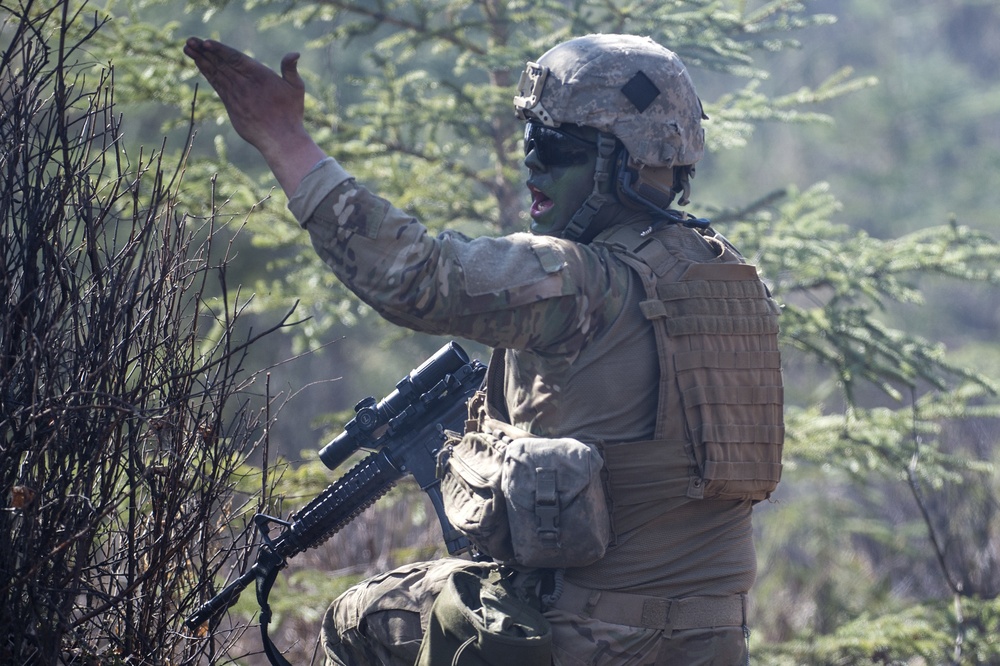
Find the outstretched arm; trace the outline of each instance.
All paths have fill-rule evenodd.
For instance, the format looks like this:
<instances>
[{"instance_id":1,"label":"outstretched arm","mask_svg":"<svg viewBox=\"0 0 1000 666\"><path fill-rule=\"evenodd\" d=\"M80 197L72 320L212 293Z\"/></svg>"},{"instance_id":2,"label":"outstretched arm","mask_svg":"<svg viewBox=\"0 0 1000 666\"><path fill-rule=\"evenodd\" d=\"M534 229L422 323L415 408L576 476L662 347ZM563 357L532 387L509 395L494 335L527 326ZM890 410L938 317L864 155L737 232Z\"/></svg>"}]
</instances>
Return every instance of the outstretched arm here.
<instances>
[{"instance_id":1,"label":"outstretched arm","mask_svg":"<svg viewBox=\"0 0 1000 666\"><path fill-rule=\"evenodd\" d=\"M237 50L218 42L191 37L185 44L184 53L191 58L222 100L234 128L240 137L258 149L287 196L291 197L307 172L326 155L306 131L304 124L304 106L305 86L297 71L298 53L288 54L281 60L281 75Z\"/></svg>"}]
</instances>

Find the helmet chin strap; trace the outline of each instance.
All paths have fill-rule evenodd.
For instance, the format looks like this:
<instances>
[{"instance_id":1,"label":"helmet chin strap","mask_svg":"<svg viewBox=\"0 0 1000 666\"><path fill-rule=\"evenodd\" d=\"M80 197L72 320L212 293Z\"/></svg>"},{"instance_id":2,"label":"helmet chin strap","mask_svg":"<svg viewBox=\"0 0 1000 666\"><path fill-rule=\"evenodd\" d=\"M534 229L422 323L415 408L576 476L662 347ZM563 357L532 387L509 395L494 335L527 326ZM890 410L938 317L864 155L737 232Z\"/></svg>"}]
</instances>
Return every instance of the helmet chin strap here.
<instances>
[{"instance_id":1,"label":"helmet chin strap","mask_svg":"<svg viewBox=\"0 0 1000 666\"><path fill-rule=\"evenodd\" d=\"M602 208L609 204L617 204L618 200L613 192L613 175L616 140L613 135L602 132L598 135L597 146L597 158L595 166L593 191L574 214L561 234L564 238L580 242L588 242L601 229L594 228L594 222Z\"/></svg>"}]
</instances>

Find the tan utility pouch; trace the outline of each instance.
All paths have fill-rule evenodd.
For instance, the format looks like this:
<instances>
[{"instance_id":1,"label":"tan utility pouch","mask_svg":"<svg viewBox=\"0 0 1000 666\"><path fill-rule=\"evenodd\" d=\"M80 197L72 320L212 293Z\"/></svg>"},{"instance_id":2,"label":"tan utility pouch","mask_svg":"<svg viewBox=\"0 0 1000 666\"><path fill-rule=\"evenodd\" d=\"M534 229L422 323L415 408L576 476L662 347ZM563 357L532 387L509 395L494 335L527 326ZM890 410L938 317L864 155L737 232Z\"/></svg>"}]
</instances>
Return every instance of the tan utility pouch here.
<instances>
[{"instance_id":1,"label":"tan utility pouch","mask_svg":"<svg viewBox=\"0 0 1000 666\"><path fill-rule=\"evenodd\" d=\"M438 459L438 470L446 513L453 526L467 536L480 551L498 561L529 567L556 568L585 566L601 558L611 538L611 520L602 472L603 460L596 447L570 438L551 439L534 437L488 417L468 421L466 435L451 433ZM469 411L477 409L474 397Z\"/></svg>"},{"instance_id":2,"label":"tan utility pouch","mask_svg":"<svg viewBox=\"0 0 1000 666\"><path fill-rule=\"evenodd\" d=\"M585 566L603 557L611 537L611 522L602 479L603 460L597 448L570 438L553 439L524 437L512 441L506 448L501 488L506 504L512 542L516 561L523 566L553 568Z\"/></svg>"},{"instance_id":3,"label":"tan utility pouch","mask_svg":"<svg viewBox=\"0 0 1000 666\"><path fill-rule=\"evenodd\" d=\"M509 562L515 558L507 516L507 506L501 491L501 478L504 466L504 454L507 442L490 433L470 432L463 436L449 431L447 441L438 456L438 474L446 514L453 527L463 533L478 550L501 562Z\"/></svg>"}]
</instances>

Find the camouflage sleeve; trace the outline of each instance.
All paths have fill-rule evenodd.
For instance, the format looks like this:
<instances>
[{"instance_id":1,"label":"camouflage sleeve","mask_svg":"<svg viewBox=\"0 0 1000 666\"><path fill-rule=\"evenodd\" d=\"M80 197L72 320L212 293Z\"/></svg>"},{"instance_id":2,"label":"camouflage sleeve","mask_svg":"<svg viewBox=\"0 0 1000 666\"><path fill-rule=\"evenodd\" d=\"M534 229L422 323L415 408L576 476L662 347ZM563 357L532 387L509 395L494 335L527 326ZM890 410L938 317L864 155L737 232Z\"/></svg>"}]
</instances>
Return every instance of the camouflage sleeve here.
<instances>
[{"instance_id":1,"label":"camouflage sleeve","mask_svg":"<svg viewBox=\"0 0 1000 666\"><path fill-rule=\"evenodd\" d=\"M306 178L288 205L309 233L316 251L346 286L389 321L422 332L457 336L494 346L559 353L578 349L619 314L627 287L627 269L611 267L606 256L586 246L559 239L520 233L500 238L468 238L450 231L434 238L422 224L356 183L335 161L323 161Z\"/></svg>"}]
</instances>

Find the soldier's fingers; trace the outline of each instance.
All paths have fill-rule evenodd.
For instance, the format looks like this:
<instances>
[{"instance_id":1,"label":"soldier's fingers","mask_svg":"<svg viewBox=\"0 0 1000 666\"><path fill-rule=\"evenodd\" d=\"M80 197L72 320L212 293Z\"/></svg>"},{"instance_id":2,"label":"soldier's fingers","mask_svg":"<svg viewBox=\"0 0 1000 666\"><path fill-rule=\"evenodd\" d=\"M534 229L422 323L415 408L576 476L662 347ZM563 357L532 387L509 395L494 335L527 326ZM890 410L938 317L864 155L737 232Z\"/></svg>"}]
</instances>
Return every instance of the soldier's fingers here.
<instances>
[{"instance_id":1,"label":"soldier's fingers","mask_svg":"<svg viewBox=\"0 0 1000 666\"><path fill-rule=\"evenodd\" d=\"M303 81L297 70L297 63L301 54L296 52L287 54L282 58L281 65L281 70L282 78L291 85L296 88L303 89L305 86Z\"/></svg>"},{"instance_id":2,"label":"soldier's fingers","mask_svg":"<svg viewBox=\"0 0 1000 666\"><path fill-rule=\"evenodd\" d=\"M219 42L189 38L185 45L184 53L193 59L201 72L208 78L233 77L249 78L252 74L253 66L258 64L240 51Z\"/></svg>"},{"instance_id":3,"label":"soldier's fingers","mask_svg":"<svg viewBox=\"0 0 1000 666\"><path fill-rule=\"evenodd\" d=\"M193 60L201 73L211 82L219 76L219 60L208 42L192 37L187 40L184 49L184 53Z\"/></svg>"}]
</instances>

